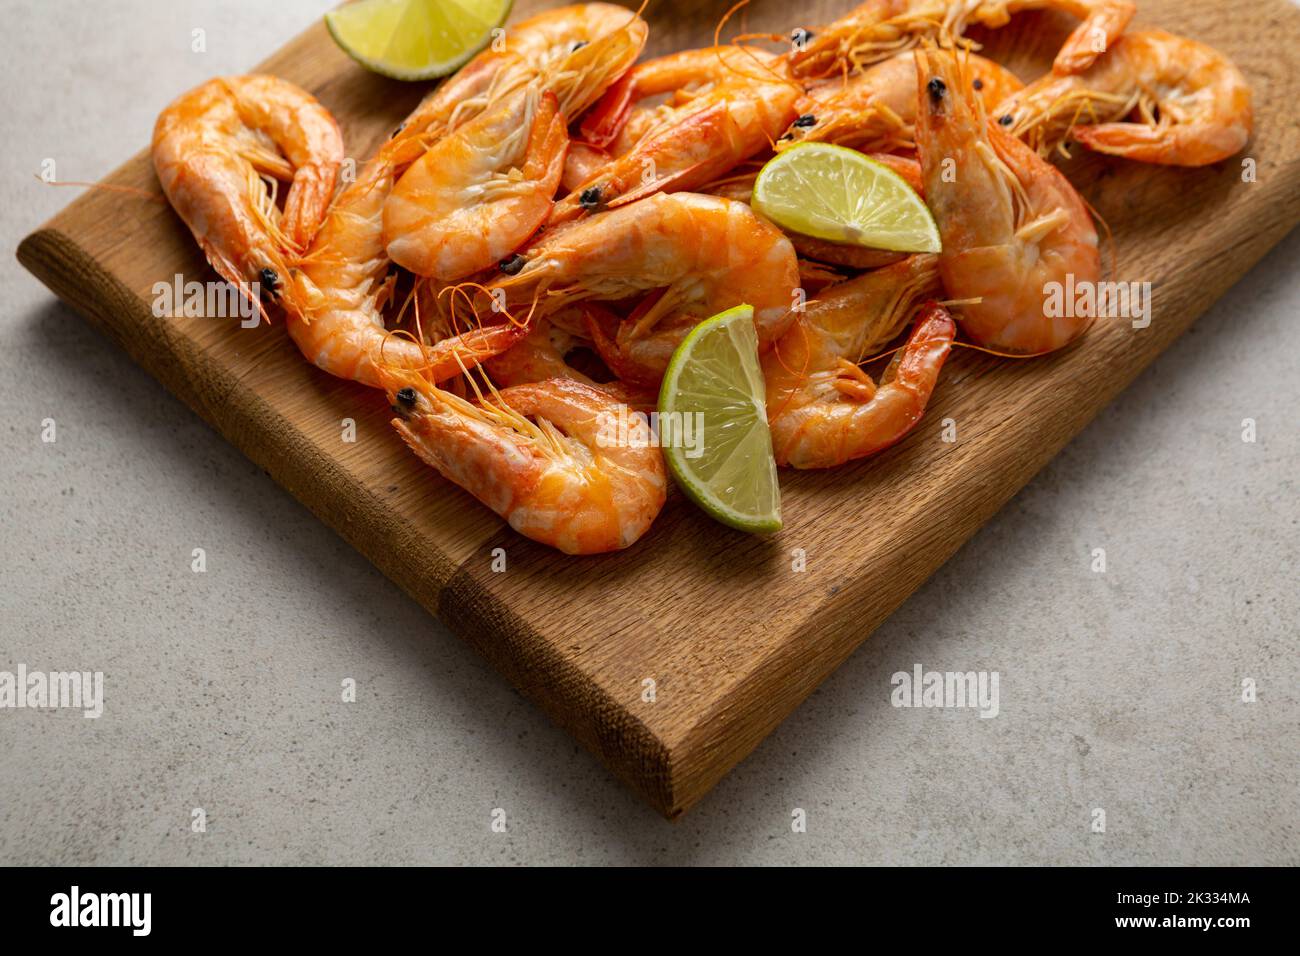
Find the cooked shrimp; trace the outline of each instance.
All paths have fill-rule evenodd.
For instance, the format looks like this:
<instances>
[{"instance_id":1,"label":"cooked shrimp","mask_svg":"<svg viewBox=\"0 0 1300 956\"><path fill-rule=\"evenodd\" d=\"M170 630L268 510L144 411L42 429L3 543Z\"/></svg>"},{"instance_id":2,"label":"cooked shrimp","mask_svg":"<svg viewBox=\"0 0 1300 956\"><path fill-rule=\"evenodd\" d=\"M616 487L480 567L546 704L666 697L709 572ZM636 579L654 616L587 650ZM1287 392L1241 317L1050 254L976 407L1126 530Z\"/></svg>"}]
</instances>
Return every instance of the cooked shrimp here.
<instances>
[{"instance_id":1,"label":"cooked shrimp","mask_svg":"<svg viewBox=\"0 0 1300 956\"><path fill-rule=\"evenodd\" d=\"M382 214L384 199L392 185L393 169L391 163L379 158L368 163L331 209L310 252L292 272L291 291L285 314L287 331L307 359L330 374L378 388L377 362L409 369L425 369L439 381L504 350L521 337L514 327L498 326L472 330L430 347L386 332L383 311L394 289L383 239Z\"/></svg>"},{"instance_id":2,"label":"cooked shrimp","mask_svg":"<svg viewBox=\"0 0 1300 956\"><path fill-rule=\"evenodd\" d=\"M563 167L568 140L565 121L554 94L529 85L516 91L435 144L403 175L384 204L383 221L388 255L395 263L415 273L446 281L459 279L492 266L527 240L550 212Z\"/></svg>"},{"instance_id":3,"label":"cooked shrimp","mask_svg":"<svg viewBox=\"0 0 1300 956\"><path fill-rule=\"evenodd\" d=\"M544 317L534 317L529 324L527 335L508 350L484 363L484 367L494 384L505 387L542 381L555 378L568 378L595 387L599 384L569 363L566 356L577 347L590 347L590 342L580 338L565 328Z\"/></svg>"},{"instance_id":4,"label":"cooked shrimp","mask_svg":"<svg viewBox=\"0 0 1300 956\"><path fill-rule=\"evenodd\" d=\"M822 141L857 148L865 152L884 152L913 149L917 105L916 68L912 50L889 58L845 79L836 78L813 87L796 105L799 115L778 142L778 150L799 142ZM1023 86L1016 76L992 60L972 54L969 58L969 77L972 88L989 111Z\"/></svg>"},{"instance_id":5,"label":"cooked shrimp","mask_svg":"<svg viewBox=\"0 0 1300 956\"><path fill-rule=\"evenodd\" d=\"M433 144L513 92L544 80L563 109L565 102L584 109L634 60L646 37L646 23L624 8L598 3L559 8L522 22L509 30L504 51L486 50L420 104L397 133L359 172L356 181L337 198L310 251L292 275L297 302L286 314L287 330L307 358L329 373L375 386L375 360L381 347L386 364L409 369L426 368L430 360L418 343L386 333L382 311L393 289L382 212L399 176ZM477 333L487 340L467 350L452 347L456 359L470 365L509 342L504 331Z\"/></svg>"},{"instance_id":6,"label":"cooked shrimp","mask_svg":"<svg viewBox=\"0 0 1300 956\"><path fill-rule=\"evenodd\" d=\"M878 386L858 364L869 350L877 346L916 310L918 297L938 285L932 256L918 256L853 281L860 287L851 293L861 306L850 310L810 299L805 313L764 360L768 413L776 463L802 469L832 467L879 452L900 440L920 421L955 336L955 323L944 308L931 301L922 311L907 342L887 367Z\"/></svg>"},{"instance_id":7,"label":"cooked shrimp","mask_svg":"<svg viewBox=\"0 0 1300 956\"><path fill-rule=\"evenodd\" d=\"M868 0L843 17L818 31L804 48L791 54L794 71L798 77L821 77L844 71L854 72L928 39L939 40L958 38L973 24L994 28L1003 27L1016 12L1041 9L1060 10L1083 21L1071 34L1055 58L1054 72L1071 73L1086 69L1096 57L1120 36L1136 10L1132 0Z\"/></svg>"},{"instance_id":8,"label":"cooked shrimp","mask_svg":"<svg viewBox=\"0 0 1300 956\"><path fill-rule=\"evenodd\" d=\"M801 88L788 77L784 60L762 52L740 47L717 47L672 57L672 69L662 70L674 81L681 81L685 73L707 83L707 88L691 96L685 104L658 116L656 124L629 150L613 159L556 204L550 223L567 222L595 209L619 206L659 191L683 191L698 188L769 146L794 117L794 105ZM643 81L639 67L635 79L639 90ZM646 89L657 91L660 87L657 81ZM689 64L694 70L688 71L681 64Z\"/></svg>"},{"instance_id":9,"label":"cooked shrimp","mask_svg":"<svg viewBox=\"0 0 1300 956\"><path fill-rule=\"evenodd\" d=\"M569 554L596 554L629 547L647 531L666 499L666 476L662 456L645 427L642 440L622 443L603 440L602 431L619 411L621 403L612 395L574 380L557 379L505 388L476 405L438 388L412 372L381 368L380 375L397 416L392 423L405 442L421 459L500 515L520 534ZM637 428L641 419L629 415L629 424Z\"/></svg>"},{"instance_id":10,"label":"cooked shrimp","mask_svg":"<svg viewBox=\"0 0 1300 956\"><path fill-rule=\"evenodd\" d=\"M329 205L343 153L342 137L332 115L311 96L293 84L267 74L216 78L179 97L159 115L153 135L152 160L164 192L218 273L251 297L250 283L259 282L263 292L274 297L283 294L290 260L307 248ZM290 183L282 215L263 177Z\"/></svg>"},{"instance_id":11,"label":"cooked shrimp","mask_svg":"<svg viewBox=\"0 0 1300 956\"><path fill-rule=\"evenodd\" d=\"M732 80L765 79L765 67L777 60L776 56L760 49L736 45L724 45L679 51L639 63L609 88L583 119L579 127L582 140L620 155L633 146L655 126L661 124L695 96L711 89L719 83ZM671 93L666 102L656 106L641 106L643 100Z\"/></svg>"},{"instance_id":12,"label":"cooked shrimp","mask_svg":"<svg viewBox=\"0 0 1300 956\"><path fill-rule=\"evenodd\" d=\"M700 95L714 92L719 82L769 78L763 72L776 59L769 52L732 46L721 46L681 51L638 64L609 88L599 102L586 113L579 127L579 138L570 150L563 181L566 190L572 192L610 163L626 154L651 133L670 127L692 111L684 108L693 105L697 110L708 103ZM671 93L667 101L653 106L641 105L642 100Z\"/></svg>"},{"instance_id":13,"label":"cooked shrimp","mask_svg":"<svg viewBox=\"0 0 1300 956\"><path fill-rule=\"evenodd\" d=\"M1050 283L1095 283L1101 274L1097 235L1083 201L1063 175L1026 145L1008 135L985 117L981 104L970 96L957 56L931 48L916 55L921 83L917 138L925 184L925 196L941 233L940 271L949 296L979 301L963 307L958 319L964 331L980 345L1010 353L1033 354L1060 348L1084 332L1093 318L1089 315L1047 316L1046 302ZM946 175L945 159L955 164L955 175Z\"/></svg>"},{"instance_id":14,"label":"cooked shrimp","mask_svg":"<svg viewBox=\"0 0 1300 956\"><path fill-rule=\"evenodd\" d=\"M416 108L395 136L390 150L400 153L398 165L409 164L442 135L481 113L491 104L517 90L545 78L547 87L558 91L560 112L570 117L579 115L604 93L607 87L630 69L648 38L648 24L631 10L612 4L598 2L570 5L546 11L507 27L498 43L486 48L435 90Z\"/></svg>"},{"instance_id":15,"label":"cooked shrimp","mask_svg":"<svg viewBox=\"0 0 1300 956\"><path fill-rule=\"evenodd\" d=\"M1200 42L1158 30L1145 30L1124 35L1085 72L1069 76L1047 75L1001 103L993 113L1004 127L1046 156L1071 137L1093 150L1144 162L1184 166L1200 166L1218 162L1242 150L1251 134L1253 118L1250 87L1236 66L1218 51ZM1133 121L1122 121L1132 113Z\"/></svg>"},{"instance_id":16,"label":"cooked shrimp","mask_svg":"<svg viewBox=\"0 0 1300 956\"><path fill-rule=\"evenodd\" d=\"M560 378L572 380L602 391L624 402L634 410L649 412L655 410L658 395L655 390L614 379L609 381L598 381L577 365L585 354L592 361L581 363L590 371L600 364L590 339L565 327L569 324L534 316L528 326L527 334L507 350L483 363L483 367L494 385L502 387L533 383ZM585 310L592 306L581 306L571 311L578 313L575 324L585 329ZM566 318L561 314L554 319Z\"/></svg>"},{"instance_id":17,"label":"cooked shrimp","mask_svg":"<svg viewBox=\"0 0 1300 956\"><path fill-rule=\"evenodd\" d=\"M528 308L535 302L541 314L584 300L616 301L662 289L615 329L595 322L589 327L600 356L620 378L648 386L658 383L677 344L696 323L724 309L742 303L751 303L760 344L765 348L785 331L792 319L790 310L799 281L795 253L787 237L742 203L691 193L660 194L554 230L512 264L518 273L494 282L490 288L504 290L512 307Z\"/></svg>"},{"instance_id":18,"label":"cooked shrimp","mask_svg":"<svg viewBox=\"0 0 1300 956\"><path fill-rule=\"evenodd\" d=\"M613 158L607 150L585 142L571 141L566 155L560 186L567 194L593 176Z\"/></svg>"},{"instance_id":19,"label":"cooked shrimp","mask_svg":"<svg viewBox=\"0 0 1300 956\"><path fill-rule=\"evenodd\" d=\"M552 200L562 172L568 143L565 117L585 109L631 66L646 37L644 22L628 11L597 4L541 15L512 29L503 52L486 51L449 84L457 98L436 94L419 107L388 149L397 166L416 159L401 176L386 203L383 221L392 261L416 273L448 282L485 269L525 242L551 211Z\"/></svg>"}]
</instances>

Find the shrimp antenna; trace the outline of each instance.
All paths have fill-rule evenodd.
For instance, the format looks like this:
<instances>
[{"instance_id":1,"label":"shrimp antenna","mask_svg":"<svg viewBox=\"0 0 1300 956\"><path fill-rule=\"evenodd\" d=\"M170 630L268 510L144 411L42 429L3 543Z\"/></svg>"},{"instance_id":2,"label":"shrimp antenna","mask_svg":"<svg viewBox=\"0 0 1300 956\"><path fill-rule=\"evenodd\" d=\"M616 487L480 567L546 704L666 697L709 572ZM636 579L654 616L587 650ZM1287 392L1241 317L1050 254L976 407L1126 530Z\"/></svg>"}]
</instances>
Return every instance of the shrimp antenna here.
<instances>
[{"instance_id":1,"label":"shrimp antenna","mask_svg":"<svg viewBox=\"0 0 1300 956\"><path fill-rule=\"evenodd\" d=\"M547 450L554 455L561 455L565 452L561 444L561 438L544 418L541 426L515 410L501 393L483 368L479 366L477 370L494 401L489 402L470 371L464 371L464 378L478 399L478 406L469 406L477 411L480 417L505 425L544 444ZM457 361L463 366L457 353Z\"/></svg>"},{"instance_id":2,"label":"shrimp antenna","mask_svg":"<svg viewBox=\"0 0 1300 956\"><path fill-rule=\"evenodd\" d=\"M965 341L956 340L951 343L952 347L967 349L1000 358L1019 360L1037 358L1061 351L1061 348L1055 348L1029 353L1009 353L996 350ZM982 298L974 299L952 300L936 303L946 308L981 302ZM1082 334L1074 340L1078 341L1082 338Z\"/></svg>"},{"instance_id":3,"label":"shrimp antenna","mask_svg":"<svg viewBox=\"0 0 1300 956\"><path fill-rule=\"evenodd\" d=\"M458 283L458 284L446 286L437 293L440 300L443 295L450 293L449 300L450 322L453 329L459 328L460 325L456 309L457 296L463 297L466 301L474 316L474 321L478 321L477 311L473 303L473 296L464 289L465 285L472 285L478 288L485 288L475 283Z\"/></svg>"},{"instance_id":4,"label":"shrimp antenna","mask_svg":"<svg viewBox=\"0 0 1300 956\"><path fill-rule=\"evenodd\" d=\"M860 366L870 364L886 357L891 356L901 351L906 348L908 342L905 342L893 348L891 348L861 359L855 364Z\"/></svg>"},{"instance_id":5,"label":"shrimp antenna","mask_svg":"<svg viewBox=\"0 0 1300 956\"><path fill-rule=\"evenodd\" d=\"M714 46L722 46L720 37L725 26L732 16L749 4L750 0L737 0L723 15L715 27L714 36Z\"/></svg>"},{"instance_id":6,"label":"shrimp antenna","mask_svg":"<svg viewBox=\"0 0 1300 956\"><path fill-rule=\"evenodd\" d=\"M473 297L465 289L474 289L493 298L495 290L478 282L470 280L446 287L439 292L439 296L451 292L452 298L453 321L455 306L455 296L461 296L465 298L478 321L477 309L473 303ZM527 328L538 306L538 300L541 290L539 288L534 290L532 302L529 311L522 321L518 320L503 304L500 308L500 313L506 316L507 321L519 328ZM504 287L503 283L496 286L499 290Z\"/></svg>"},{"instance_id":7,"label":"shrimp antenna","mask_svg":"<svg viewBox=\"0 0 1300 956\"><path fill-rule=\"evenodd\" d=\"M142 188L109 183L65 180L47 180L37 174L33 174L35 179L45 185L60 187L78 187L122 193L162 204L166 203L165 197L151 191Z\"/></svg>"},{"instance_id":8,"label":"shrimp antenna","mask_svg":"<svg viewBox=\"0 0 1300 956\"><path fill-rule=\"evenodd\" d=\"M721 34L730 18L749 4L750 0L738 0L722 16L715 28L714 35L714 47L718 48L717 57L722 67L746 79L757 81L773 80L790 85L802 93L804 87L792 78L785 76L760 60L754 50L742 45L744 41L754 39L777 40L777 36L770 34L759 34L741 33L725 45L721 40ZM734 46L752 61L764 75L750 75L727 61L722 52L723 46Z\"/></svg>"},{"instance_id":9,"label":"shrimp antenna","mask_svg":"<svg viewBox=\"0 0 1300 956\"><path fill-rule=\"evenodd\" d=\"M963 348L1004 359L1023 360L1038 358L1061 350L1059 349L1050 349L1032 353L1009 353L999 351L971 343L958 340L954 340L950 345L955 348Z\"/></svg>"},{"instance_id":10,"label":"shrimp antenna","mask_svg":"<svg viewBox=\"0 0 1300 956\"><path fill-rule=\"evenodd\" d=\"M277 202L279 183L275 178L262 176L249 164L247 187L254 217L278 247L296 255L304 251L298 248L297 243L284 234L280 226Z\"/></svg>"},{"instance_id":11,"label":"shrimp antenna","mask_svg":"<svg viewBox=\"0 0 1300 956\"><path fill-rule=\"evenodd\" d=\"M395 324L401 324L404 320L408 306L415 300L415 306L412 310L418 321L418 290L422 282L426 281L424 277L419 277L415 281L399 307L397 313L391 321ZM396 276L386 277L385 284L391 279L395 290L396 282Z\"/></svg>"}]
</instances>

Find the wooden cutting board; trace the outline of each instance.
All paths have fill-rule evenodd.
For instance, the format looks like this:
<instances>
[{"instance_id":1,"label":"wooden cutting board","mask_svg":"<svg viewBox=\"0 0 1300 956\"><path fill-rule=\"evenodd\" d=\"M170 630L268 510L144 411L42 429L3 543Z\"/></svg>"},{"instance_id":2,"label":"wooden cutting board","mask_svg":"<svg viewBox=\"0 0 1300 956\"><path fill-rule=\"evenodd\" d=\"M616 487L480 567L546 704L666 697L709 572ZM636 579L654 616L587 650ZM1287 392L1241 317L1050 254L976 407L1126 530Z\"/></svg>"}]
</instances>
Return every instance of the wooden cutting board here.
<instances>
[{"instance_id":1,"label":"wooden cutting board","mask_svg":"<svg viewBox=\"0 0 1300 956\"><path fill-rule=\"evenodd\" d=\"M151 309L154 282L212 277L188 233L166 204L113 190L90 190L20 245L21 262L483 655L659 811L672 818L694 804L865 639L871 631L1300 218L1300 138L1294 112L1300 88L1293 66L1300 43L1300 12L1285 0L1264 0L1231 17L1218 0L1142 0L1138 21L1209 41L1233 57L1255 87L1256 134L1242 156L1198 171L1158 168L1088 155L1068 163L1067 173L1114 231L1117 279L1152 282L1153 319L1143 330L1122 319L1098 324L1078 346L1043 360L1001 361L966 350L953 353L925 420L901 445L873 459L829 472L783 474L785 529L773 538L745 537L710 521L675 492L650 533L631 549L611 557L569 558L516 536L501 520L417 461L396 438L383 395L329 377L303 361L278 326L245 330L230 320L154 318ZM402 85L365 73L340 52L318 24L257 68L304 85L339 117L351 155L363 159L395 127L428 87ZM1025 14L986 39L988 51L1028 79L1043 71L1071 23L1052 14ZM708 43L726 3L650 0L650 55ZM829 20L851 6L846 0L812 0L800 24L790 22L787 4L758 0L736 27L780 32ZM161 196L146 151L105 180ZM548 5L520 0L515 20ZM957 441L941 440L944 419L955 422ZM344 419L356 422L356 442L343 442ZM1255 181L1243 181L1242 157L1253 160ZM505 552L506 571L493 572L494 549Z\"/></svg>"}]
</instances>

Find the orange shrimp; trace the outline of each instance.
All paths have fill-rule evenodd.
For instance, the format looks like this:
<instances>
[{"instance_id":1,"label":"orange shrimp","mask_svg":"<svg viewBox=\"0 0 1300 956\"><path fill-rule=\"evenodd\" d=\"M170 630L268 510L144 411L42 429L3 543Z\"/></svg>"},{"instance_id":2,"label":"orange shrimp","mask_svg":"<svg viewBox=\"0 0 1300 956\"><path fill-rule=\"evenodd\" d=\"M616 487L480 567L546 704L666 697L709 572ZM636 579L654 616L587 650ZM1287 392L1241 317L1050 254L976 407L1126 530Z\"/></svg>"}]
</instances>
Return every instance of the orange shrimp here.
<instances>
[{"instance_id":1,"label":"orange shrimp","mask_svg":"<svg viewBox=\"0 0 1300 956\"><path fill-rule=\"evenodd\" d=\"M802 78L821 77L844 71L854 72L926 40L948 40L960 38L968 27L978 25L993 28L1003 27L1016 12L1043 9L1060 10L1083 21L1070 35L1054 60L1054 72L1071 74L1087 68L1103 51L1121 35L1136 10L1132 0L868 0L843 17L814 33L812 40L791 55L795 75Z\"/></svg>"},{"instance_id":2,"label":"orange shrimp","mask_svg":"<svg viewBox=\"0 0 1300 956\"><path fill-rule=\"evenodd\" d=\"M1050 315L1046 305L1052 284L1095 284L1101 274L1097 234L1082 199L1061 172L986 118L981 103L971 96L959 59L950 52L927 49L917 53L921 103L916 128L927 201L941 233L940 271L950 297L979 300L963 307L957 319L968 336L981 346L1017 354L1035 354L1061 348L1085 331L1093 316L1077 314ZM955 176L945 169L945 161L954 163Z\"/></svg>"},{"instance_id":3,"label":"orange shrimp","mask_svg":"<svg viewBox=\"0 0 1300 956\"><path fill-rule=\"evenodd\" d=\"M307 248L329 205L343 154L342 137L332 115L310 95L289 82L266 74L216 78L182 95L160 113L153 133L152 160L163 191L218 273L252 300L251 283L258 283L263 293L275 298L284 293L291 260ZM290 183L282 215L263 177Z\"/></svg>"},{"instance_id":4,"label":"orange shrimp","mask_svg":"<svg viewBox=\"0 0 1300 956\"><path fill-rule=\"evenodd\" d=\"M382 204L391 186L393 173L391 162L376 160L364 167L356 182L343 193L326 218L312 250L291 273L291 295L286 298L286 331L308 360L330 374L378 388L377 363L426 371L437 380L445 379L511 346L523 333L511 326L487 326L430 346L387 332L382 312L394 289L382 236Z\"/></svg>"},{"instance_id":5,"label":"orange shrimp","mask_svg":"<svg viewBox=\"0 0 1300 956\"><path fill-rule=\"evenodd\" d=\"M886 152L915 149L914 130L917 106L916 69L912 50L889 58L845 79L830 80L815 86L795 105L800 115L780 139L776 148L783 149L800 142L821 141L856 148L864 152ZM972 54L968 61L971 86L989 111L1024 86L1017 77L994 61Z\"/></svg>"},{"instance_id":6,"label":"orange shrimp","mask_svg":"<svg viewBox=\"0 0 1300 956\"><path fill-rule=\"evenodd\" d=\"M555 94L532 86L520 89L436 143L403 175L384 204L383 225L389 258L404 269L444 281L456 280L490 267L524 243L550 213L569 140Z\"/></svg>"},{"instance_id":7,"label":"orange shrimp","mask_svg":"<svg viewBox=\"0 0 1300 956\"><path fill-rule=\"evenodd\" d=\"M566 156L560 186L566 194L579 187L584 182L597 174L613 157L609 151L582 141L576 140L570 142Z\"/></svg>"},{"instance_id":8,"label":"orange shrimp","mask_svg":"<svg viewBox=\"0 0 1300 956\"><path fill-rule=\"evenodd\" d=\"M426 149L449 131L484 111L488 106L511 93L542 78L565 89L558 106L565 116L578 116L634 63L648 37L648 24L635 13L614 4L597 2L569 5L545 11L508 27L501 35L501 43L494 42L426 97L400 128L389 150L398 152L397 165L409 165Z\"/></svg>"},{"instance_id":9,"label":"orange shrimp","mask_svg":"<svg viewBox=\"0 0 1300 956\"><path fill-rule=\"evenodd\" d=\"M903 438L920 420L956 333L953 321L943 308L932 303L922 312L906 345L896 355L877 386L858 364L897 335L922 302L941 291L935 255L915 255L896 264L836 285L808 301L795 323L763 360L767 407L776 463L802 469L832 467L879 452Z\"/></svg>"},{"instance_id":10,"label":"orange shrimp","mask_svg":"<svg viewBox=\"0 0 1300 956\"><path fill-rule=\"evenodd\" d=\"M433 107L417 109L414 125L425 129L407 145L429 147L402 175L386 202L383 226L391 260L413 272L447 282L486 269L527 240L550 212L568 148L567 116L583 111L614 81L632 65L645 40L644 23L632 13L572 7L569 18L544 15L523 23L507 36L523 35L513 54L492 54L470 72L478 78L497 65L482 113L467 120L471 107L459 102L447 122L430 127L426 118L449 107L441 98ZM452 81L471 94L477 83ZM592 26L607 30L602 35L591 34ZM389 147L406 155L407 147Z\"/></svg>"},{"instance_id":11,"label":"orange shrimp","mask_svg":"<svg viewBox=\"0 0 1300 956\"><path fill-rule=\"evenodd\" d=\"M557 203L549 223L565 223L594 210L617 207L660 191L685 191L698 188L769 146L794 117L794 105L801 88L789 78L784 60L763 52L741 47L717 47L675 55L659 70L667 79L636 69L635 80L638 90L659 91L662 82L680 84L684 76L693 76L707 85L681 105L656 116L657 120L630 149L614 158Z\"/></svg>"},{"instance_id":12,"label":"orange shrimp","mask_svg":"<svg viewBox=\"0 0 1300 956\"><path fill-rule=\"evenodd\" d=\"M418 457L504 518L520 534L573 555L595 554L627 548L646 532L666 500L667 480L662 456L646 427L637 440L622 443L607 440L608 423L617 416L622 403L607 392L567 378L508 387L475 404L434 386L420 376L404 370L380 368L380 376L397 416L392 425ZM634 428L641 420L627 416Z\"/></svg>"},{"instance_id":13,"label":"orange shrimp","mask_svg":"<svg viewBox=\"0 0 1300 956\"><path fill-rule=\"evenodd\" d=\"M568 357L575 349L590 348L590 343L549 318L537 316L529 322L527 335L507 351L485 362L483 367L496 385L505 386L532 383L554 378L568 378L599 388L597 382L568 362ZM584 320L579 316L576 321L580 326Z\"/></svg>"},{"instance_id":14,"label":"orange shrimp","mask_svg":"<svg viewBox=\"0 0 1300 956\"><path fill-rule=\"evenodd\" d=\"M422 344L388 334L381 313L392 292L391 263L384 227L384 207L397 181L432 145L515 92L539 82L555 92L558 107L585 108L633 62L645 40L648 27L634 13L611 4L595 3L558 8L521 22L508 30L505 48L485 50L422 102L398 131L359 172L356 181L336 199L312 247L293 273L294 303L286 312L287 331L306 357L331 374L377 387L375 364L381 348L385 364L408 369L426 369L431 360ZM507 329L472 331L468 349L457 340L448 347L452 356L469 367L513 342Z\"/></svg>"},{"instance_id":15,"label":"orange shrimp","mask_svg":"<svg viewBox=\"0 0 1300 956\"><path fill-rule=\"evenodd\" d=\"M1068 76L1047 75L1001 103L994 112L1000 124L1045 155L1057 149L1064 153L1064 141L1071 137L1092 150L1144 162L1183 166L1202 166L1221 161L1243 149L1251 133L1253 120L1251 88L1235 65L1215 49L1197 41L1158 30L1144 30L1124 35L1085 72Z\"/></svg>"},{"instance_id":16,"label":"orange shrimp","mask_svg":"<svg viewBox=\"0 0 1300 956\"><path fill-rule=\"evenodd\" d=\"M765 348L784 332L792 319L790 311L799 282L796 256L788 238L744 204L715 197L686 193L662 193L551 231L509 265L517 273L491 283L490 291L504 290L510 305L536 305L540 315L585 300L619 301L654 290L664 290L613 330L607 323L593 322L588 325L601 358L621 377L644 386L658 383L676 346L694 324L726 308L743 303L751 303L760 344Z\"/></svg>"},{"instance_id":17,"label":"orange shrimp","mask_svg":"<svg viewBox=\"0 0 1300 956\"><path fill-rule=\"evenodd\" d=\"M618 380L602 381L595 380L577 364L584 352L594 359L595 349L590 339L565 327L574 324L585 329L585 309L574 308L576 322L559 322L566 316L558 315L552 319L534 316L528 326L527 335L507 350L483 363L482 367L495 385L505 387L561 378L573 380L605 392L627 403L631 409L648 412L656 409L657 391ZM598 361L582 363L587 366L599 365Z\"/></svg>"}]
</instances>

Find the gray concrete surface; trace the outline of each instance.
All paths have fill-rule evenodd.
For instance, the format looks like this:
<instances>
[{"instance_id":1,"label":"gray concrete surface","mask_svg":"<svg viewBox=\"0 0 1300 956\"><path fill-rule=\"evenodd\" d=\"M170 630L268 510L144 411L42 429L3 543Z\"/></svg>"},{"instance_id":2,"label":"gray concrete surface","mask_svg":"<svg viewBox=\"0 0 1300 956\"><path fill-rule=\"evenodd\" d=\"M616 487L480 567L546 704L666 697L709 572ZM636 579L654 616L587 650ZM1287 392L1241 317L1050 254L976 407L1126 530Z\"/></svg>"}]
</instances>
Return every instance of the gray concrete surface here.
<instances>
[{"instance_id":1,"label":"gray concrete surface","mask_svg":"<svg viewBox=\"0 0 1300 956\"><path fill-rule=\"evenodd\" d=\"M327 4L118 2L93 15L83 3L10 2L0 75L2 133L0 310L0 670L104 670L105 715L94 721L66 711L0 710L0 863L1108 863L1300 863L1297 665L1300 408L1300 234L1280 245L919 592L838 673L682 822L666 825L370 565L18 267L11 254L20 237L72 197L35 181L43 158L56 157L60 178L95 180L146 142L156 113L175 92L212 75L246 68L308 22ZM889 675L918 663L932 670L997 670L1001 714L985 721L969 710L893 709ZM188 52L193 26L208 30L208 53ZM358 680L358 702L339 702L341 678ZM192 548L207 550L207 573L190 572ZM807 833L791 832L794 807L807 810ZM207 832L190 832L193 808L207 811ZM39 440L44 418L57 420L57 442ZM1107 572L1090 571L1093 548L1106 549ZM1242 442L1242 419L1257 421L1258 442ZM1257 681L1257 701L1241 702L1242 679ZM506 810L507 832L492 833L490 813ZM1105 833L1091 832L1094 807L1106 811Z\"/></svg>"}]
</instances>

